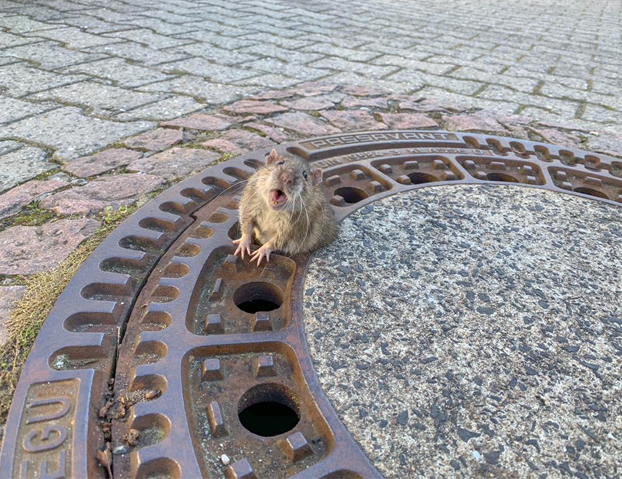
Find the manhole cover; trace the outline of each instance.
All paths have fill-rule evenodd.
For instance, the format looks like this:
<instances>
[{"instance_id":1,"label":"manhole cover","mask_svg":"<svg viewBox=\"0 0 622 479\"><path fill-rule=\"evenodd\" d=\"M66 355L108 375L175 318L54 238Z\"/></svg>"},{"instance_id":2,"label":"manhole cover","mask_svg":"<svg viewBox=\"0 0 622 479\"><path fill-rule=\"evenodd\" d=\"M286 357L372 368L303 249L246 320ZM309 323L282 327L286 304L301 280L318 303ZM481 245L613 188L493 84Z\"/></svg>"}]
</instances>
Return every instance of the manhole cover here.
<instances>
[{"instance_id":1,"label":"manhole cover","mask_svg":"<svg viewBox=\"0 0 622 479\"><path fill-rule=\"evenodd\" d=\"M262 163L267 151L257 151L214 167L171 188L127 219L88 259L59 298L42 329L20 379L9 416L0 463L3 477L106 477L106 471L98 464L97 453L110 441L115 478L180 477L277 478L352 478L381 476L345 430L321 390L307 350L303 324L301 295L308 258L272 255L270 263L258 268L233 256L232 238L237 235L237 206L244 180ZM339 219L380 198L432 185L510 183L568 193L614 204L622 203L622 162L605 156L538 143L488 136L441 132L394 131L338 135L281 145L280 150L300 155L324 170L323 184Z\"/></svg>"}]
</instances>

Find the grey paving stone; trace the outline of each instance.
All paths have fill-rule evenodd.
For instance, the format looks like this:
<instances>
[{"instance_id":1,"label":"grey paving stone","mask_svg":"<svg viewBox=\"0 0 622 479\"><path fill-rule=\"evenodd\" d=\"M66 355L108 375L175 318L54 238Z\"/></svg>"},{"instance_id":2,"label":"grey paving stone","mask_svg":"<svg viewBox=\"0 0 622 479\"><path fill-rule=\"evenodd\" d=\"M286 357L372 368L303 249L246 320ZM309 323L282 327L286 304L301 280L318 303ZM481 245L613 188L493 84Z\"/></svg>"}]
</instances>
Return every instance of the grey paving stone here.
<instances>
[{"instance_id":1,"label":"grey paving stone","mask_svg":"<svg viewBox=\"0 0 622 479\"><path fill-rule=\"evenodd\" d=\"M52 30L42 30L28 34L31 37L41 37L56 40L65 43L71 48L82 49L109 43L114 43L117 39L104 37L83 32L79 29L74 27L65 27Z\"/></svg>"},{"instance_id":2,"label":"grey paving stone","mask_svg":"<svg viewBox=\"0 0 622 479\"><path fill-rule=\"evenodd\" d=\"M190 75L186 75L172 79L143 86L138 88L140 91L159 92L172 92L184 94L199 98L211 104L225 103L237 99L241 96L257 91L257 87L248 87L233 85L226 85L210 82L198 77Z\"/></svg>"},{"instance_id":3,"label":"grey paving stone","mask_svg":"<svg viewBox=\"0 0 622 479\"><path fill-rule=\"evenodd\" d=\"M0 97L0 124L12 122L26 117L32 115L53 109L56 106L39 104L6 97Z\"/></svg>"},{"instance_id":4,"label":"grey paving stone","mask_svg":"<svg viewBox=\"0 0 622 479\"><path fill-rule=\"evenodd\" d=\"M105 55L97 54L89 54L67 49L62 47L56 42L44 41L36 43L29 44L3 50L2 54L24 60L34 61L46 69L53 69L70 66L103 58Z\"/></svg>"},{"instance_id":5,"label":"grey paving stone","mask_svg":"<svg viewBox=\"0 0 622 479\"><path fill-rule=\"evenodd\" d=\"M324 54L312 53L307 53L285 48L276 45L264 44L262 45L254 45L241 49L240 51L277 59L298 65L304 64L324 57Z\"/></svg>"},{"instance_id":6,"label":"grey paving stone","mask_svg":"<svg viewBox=\"0 0 622 479\"><path fill-rule=\"evenodd\" d=\"M370 77L377 78L383 78L397 72L401 68L394 66L384 66L372 65L368 63L349 61L334 57L329 57L310 63L308 66L321 69L329 69L346 72L357 73Z\"/></svg>"},{"instance_id":7,"label":"grey paving stone","mask_svg":"<svg viewBox=\"0 0 622 479\"><path fill-rule=\"evenodd\" d=\"M0 18L0 27L7 29L12 33L22 33L40 30L44 30L58 28L54 25L49 23L37 21L22 15L13 15Z\"/></svg>"},{"instance_id":8,"label":"grey paving stone","mask_svg":"<svg viewBox=\"0 0 622 479\"><path fill-rule=\"evenodd\" d=\"M0 192L3 192L30 179L34 178L40 174L59 167L47 161L47 152L39 148L27 146L22 146L21 148L10 151L0 157L0 162L3 166L0 170ZM13 147L15 143L11 142L7 146Z\"/></svg>"},{"instance_id":9,"label":"grey paving stone","mask_svg":"<svg viewBox=\"0 0 622 479\"><path fill-rule=\"evenodd\" d=\"M258 59L257 55L252 55L233 50L220 48L202 43L192 43L194 44L185 45L174 49L175 52L179 52L189 56L199 57L227 66L231 66L252 61Z\"/></svg>"},{"instance_id":10,"label":"grey paving stone","mask_svg":"<svg viewBox=\"0 0 622 479\"><path fill-rule=\"evenodd\" d=\"M32 43L38 41L38 39L30 38L19 35L15 35L11 33L0 31L0 48L10 47Z\"/></svg>"},{"instance_id":11,"label":"grey paving stone","mask_svg":"<svg viewBox=\"0 0 622 479\"><path fill-rule=\"evenodd\" d=\"M89 51L119 57L149 66L157 65L163 63L184 59L189 55L182 53L175 53L168 51L155 50L140 43L128 41L126 42L100 46L89 49Z\"/></svg>"},{"instance_id":12,"label":"grey paving stone","mask_svg":"<svg viewBox=\"0 0 622 479\"><path fill-rule=\"evenodd\" d=\"M126 112L115 115L115 118L123 121L132 120L151 120L155 121L168 120L175 118L203 109L206 105L202 104L191 98L183 96L174 96L140 107L135 108Z\"/></svg>"},{"instance_id":13,"label":"grey paving stone","mask_svg":"<svg viewBox=\"0 0 622 479\"><path fill-rule=\"evenodd\" d=\"M86 74L114 81L119 85L125 87L134 87L141 86L146 84L171 78L171 76L156 70L131 64L122 59L116 58L111 58L83 64L68 68L64 70L66 72Z\"/></svg>"},{"instance_id":14,"label":"grey paving stone","mask_svg":"<svg viewBox=\"0 0 622 479\"><path fill-rule=\"evenodd\" d=\"M6 137L13 137L42 144L55 149L54 157L60 160L67 160L89 154L123 138L140 133L154 127L154 123L145 121L120 123L84 116L79 109L71 107L62 107L50 112L28 118L8 125L3 128L2 135Z\"/></svg>"},{"instance_id":15,"label":"grey paving stone","mask_svg":"<svg viewBox=\"0 0 622 479\"><path fill-rule=\"evenodd\" d=\"M4 94L8 96L19 97L27 94L41 91L60 86L82 81L87 78L80 75L62 74L52 73L39 69L31 67L21 63L2 66L0 69L0 87L5 89Z\"/></svg>"},{"instance_id":16,"label":"grey paving stone","mask_svg":"<svg viewBox=\"0 0 622 479\"><path fill-rule=\"evenodd\" d=\"M82 13L78 12L70 17L64 16L62 18L50 20L50 24L57 28L61 26L71 26L79 28L93 34L107 33L127 29L127 25L112 23L114 22L108 22L89 15L92 11L88 10Z\"/></svg>"},{"instance_id":17,"label":"grey paving stone","mask_svg":"<svg viewBox=\"0 0 622 479\"><path fill-rule=\"evenodd\" d=\"M173 38L163 35L156 34L148 29L138 29L134 30L128 30L106 34L106 37L113 39L126 39L141 43L154 49L161 49L183 45L191 42L190 40Z\"/></svg>"},{"instance_id":18,"label":"grey paving stone","mask_svg":"<svg viewBox=\"0 0 622 479\"><path fill-rule=\"evenodd\" d=\"M94 108L96 113L106 115L111 115L122 112L148 104L163 99L163 96L156 94L138 92L93 82L86 81L49 90L32 96L31 99L42 100L53 100L69 104L73 104L82 105Z\"/></svg>"},{"instance_id":19,"label":"grey paving stone","mask_svg":"<svg viewBox=\"0 0 622 479\"><path fill-rule=\"evenodd\" d=\"M201 58L192 58L190 59L168 63L160 66L160 69L165 72L174 73L180 71L190 73L197 76L206 77L215 82L222 83L227 83L234 82L250 78L257 75L258 72L218 65Z\"/></svg>"},{"instance_id":20,"label":"grey paving stone","mask_svg":"<svg viewBox=\"0 0 622 479\"><path fill-rule=\"evenodd\" d=\"M302 65L297 65L280 61L276 59L266 59L258 60L246 63L244 66L256 71L263 73L278 74L306 81L316 80L330 75L333 71L324 69L311 67Z\"/></svg>"}]
</instances>

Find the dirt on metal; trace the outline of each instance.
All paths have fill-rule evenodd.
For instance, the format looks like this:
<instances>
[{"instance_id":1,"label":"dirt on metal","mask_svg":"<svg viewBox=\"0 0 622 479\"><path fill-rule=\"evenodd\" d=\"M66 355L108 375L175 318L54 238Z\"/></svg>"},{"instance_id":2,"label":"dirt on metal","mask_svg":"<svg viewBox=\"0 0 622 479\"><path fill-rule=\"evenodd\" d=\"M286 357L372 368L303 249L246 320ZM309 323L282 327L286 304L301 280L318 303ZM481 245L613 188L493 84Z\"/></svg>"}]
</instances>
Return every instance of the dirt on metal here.
<instances>
[{"instance_id":1,"label":"dirt on metal","mask_svg":"<svg viewBox=\"0 0 622 479\"><path fill-rule=\"evenodd\" d=\"M149 477L280 478L368 478L381 477L340 422L321 390L307 349L302 320L301 298L309 256L287 257L273 254L269 263L258 267L233 255L232 239L238 237L238 204L245 180L263 163L268 150L261 150L215 166L171 188L132 215L95 250L62 293L39 334L18 385L9 416L0 463L0 477L145 478ZM547 144L500 137L434 131L391 131L336 135L280 145L279 152L297 154L324 170L323 185L338 219L382 197L427 186L459 184L508 183L578 195L613 204L622 204L622 162L613 158Z\"/></svg>"}]
</instances>

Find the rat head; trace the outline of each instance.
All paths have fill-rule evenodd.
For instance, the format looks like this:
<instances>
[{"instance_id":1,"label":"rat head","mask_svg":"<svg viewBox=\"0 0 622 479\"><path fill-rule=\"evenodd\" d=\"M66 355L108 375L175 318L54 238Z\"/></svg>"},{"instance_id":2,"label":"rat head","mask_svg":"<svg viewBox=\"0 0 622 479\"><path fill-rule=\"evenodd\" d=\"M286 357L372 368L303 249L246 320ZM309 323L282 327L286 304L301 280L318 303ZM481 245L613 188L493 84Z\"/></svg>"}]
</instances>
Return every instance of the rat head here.
<instances>
[{"instance_id":1,"label":"rat head","mask_svg":"<svg viewBox=\"0 0 622 479\"><path fill-rule=\"evenodd\" d=\"M298 211L302 208L302 204L313 188L322 181L322 173L320 169L312 169L304 160L290 156L280 155L273 149L266 159L266 167L269 173L265 186L264 194L267 195L266 200L270 207L276 210Z\"/></svg>"}]
</instances>

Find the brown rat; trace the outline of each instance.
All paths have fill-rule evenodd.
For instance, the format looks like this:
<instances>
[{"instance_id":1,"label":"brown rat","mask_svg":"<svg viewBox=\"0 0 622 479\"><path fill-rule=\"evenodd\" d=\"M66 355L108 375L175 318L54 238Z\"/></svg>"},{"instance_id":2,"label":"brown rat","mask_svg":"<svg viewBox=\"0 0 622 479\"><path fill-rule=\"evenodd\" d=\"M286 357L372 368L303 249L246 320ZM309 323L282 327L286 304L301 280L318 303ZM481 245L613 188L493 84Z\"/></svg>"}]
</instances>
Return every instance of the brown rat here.
<instances>
[{"instance_id":1,"label":"brown rat","mask_svg":"<svg viewBox=\"0 0 622 479\"><path fill-rule=\"evenodd\" d=\"M337 234L337 224L326 197L319 185L323 179L321 169L312 169L307 162L299 158L278 154L274 148L266 158L266 166L259 169L248 179L239 208L241 238L234 241L237 246L235 254L244 257L245 252L251 255L250 246L254 237L262 246L252 253L251 261L257 260L259 266L264 256L268 262L271 251L278 251L289 255L310 252L327 245L333 241Z\"/></svg>"}]
</instances>

